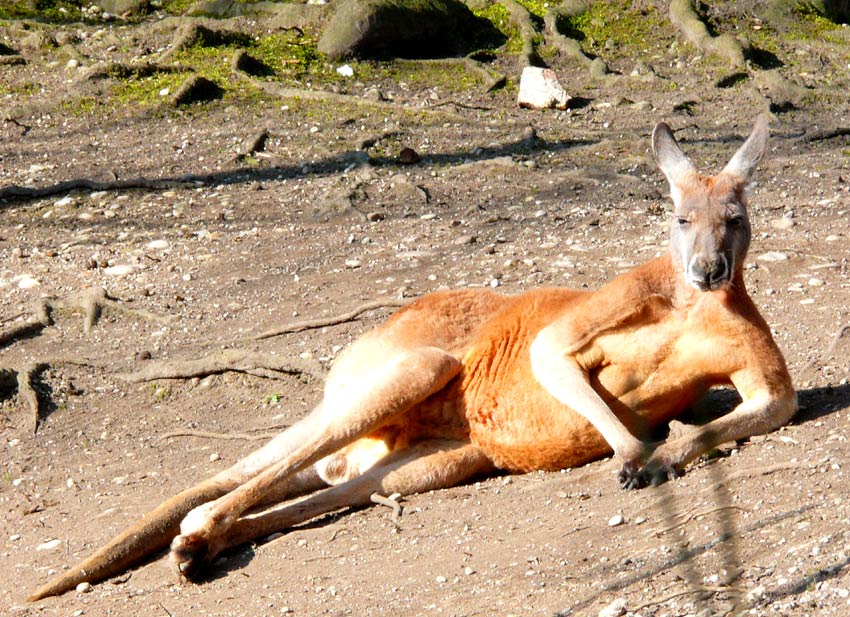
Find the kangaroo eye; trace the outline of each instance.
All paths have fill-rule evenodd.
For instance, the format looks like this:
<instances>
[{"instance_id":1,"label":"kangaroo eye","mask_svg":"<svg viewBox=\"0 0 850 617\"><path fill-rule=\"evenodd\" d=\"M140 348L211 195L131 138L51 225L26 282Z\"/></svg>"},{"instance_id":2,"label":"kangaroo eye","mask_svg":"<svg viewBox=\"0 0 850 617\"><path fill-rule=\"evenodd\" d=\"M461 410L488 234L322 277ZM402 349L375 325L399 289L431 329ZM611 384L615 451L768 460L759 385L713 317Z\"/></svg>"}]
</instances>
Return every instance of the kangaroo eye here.
<instances>
[{"instance_id":1,"label":"kangaroo eye","mask_svg":"<svg viewBox=\"0 0 850 617\"><path fill-rule=\"evenodd\" d=\"M677 224L681 227L685 227L689 225L689 221L687 218L681 217L677 217L676 220Z\"/></svg>"},{"instance_id":2,"label":"kangaroo eye","mask_svg":"<svg viewBox=\"0 0 850 617\"><path fill-rule=\"evenodd\" d=\"M743 217L737 216L731 218L727 220L727 226L732 227L738 227L742 225L743 223Z\"/></svg>"}]
</instances>

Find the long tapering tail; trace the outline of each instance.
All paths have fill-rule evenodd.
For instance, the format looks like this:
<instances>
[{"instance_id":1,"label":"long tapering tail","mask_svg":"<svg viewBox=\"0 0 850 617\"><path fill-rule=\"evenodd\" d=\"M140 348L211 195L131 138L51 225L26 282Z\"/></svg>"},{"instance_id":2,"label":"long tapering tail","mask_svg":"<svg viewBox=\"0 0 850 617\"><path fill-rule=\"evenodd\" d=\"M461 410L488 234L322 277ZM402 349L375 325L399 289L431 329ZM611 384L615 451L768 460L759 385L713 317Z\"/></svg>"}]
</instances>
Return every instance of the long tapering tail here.
<instances>
[{"instance_id":1,"label":"long tapering tail","mask_svg":"<svg viewBox=\"0 0 850 617\"><path fill-rule=\"evenodd\" d=\"M179 525L184 516L195 507L219 497L228 492L224 486L211 480L207 480L180 493L164 502L137 523L120 533L95 553L65 572L55 577L28 596L27 600L32 602L73 589L82 582L94 583L118 574L141 561L146 557L166 547L179 532Z\"/></svg>"}]
</instances>

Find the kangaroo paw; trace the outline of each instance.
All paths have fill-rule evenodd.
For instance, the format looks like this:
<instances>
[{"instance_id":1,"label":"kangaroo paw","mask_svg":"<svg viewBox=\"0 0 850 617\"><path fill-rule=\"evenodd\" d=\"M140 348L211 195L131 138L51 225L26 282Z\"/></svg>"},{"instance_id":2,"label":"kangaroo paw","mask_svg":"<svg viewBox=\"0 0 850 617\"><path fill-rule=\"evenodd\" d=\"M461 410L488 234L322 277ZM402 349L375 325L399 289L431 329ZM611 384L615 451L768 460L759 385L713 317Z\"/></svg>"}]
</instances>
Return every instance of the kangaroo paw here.
<instances>
[{"instance_id":1,"label":"kangaroo paw","mask_svg":"<svg viewBox=\"0 0 850 617\"><path fill-rule=\"evenodd\" d=\"M169 559L175 572L181 580L186 580L190 582L197 582L204 574L208 563L214 556L207 538L197 533L178 535L172 540Z\"/></svg>"},{"instance_id":2,"label":"kangaroo paw","mask_svg":"<svg viewBox=\"0 0 850 617\"><path fill-rule=\"evenodd\" d=\"M648 486L658 486L669 480L674 480L679 478L682 474L674 465L668 464L654 464L650 463L643 467L639 468L632 464L626 462L618 475L619 484L624 489L639 489Z\"/></svg>"}]
</instances>

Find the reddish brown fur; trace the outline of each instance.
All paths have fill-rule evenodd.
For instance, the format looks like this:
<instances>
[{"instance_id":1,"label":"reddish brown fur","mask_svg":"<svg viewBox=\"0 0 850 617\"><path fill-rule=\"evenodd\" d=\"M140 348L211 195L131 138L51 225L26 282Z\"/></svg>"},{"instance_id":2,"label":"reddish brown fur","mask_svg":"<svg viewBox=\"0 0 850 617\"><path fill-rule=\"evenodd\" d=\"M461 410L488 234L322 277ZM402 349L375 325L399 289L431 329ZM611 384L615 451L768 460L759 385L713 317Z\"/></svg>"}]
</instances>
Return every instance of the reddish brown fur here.
<instances>
[{"instance_id":1,"label":"reddish brown fur","mask_svg":"<svg viewBox=\"0 0 850 617\"><path fill-rule=\"evenodd\" d=\"M750 238L742 189L766 146L767 128L762 120L724 171L716 176L699 176L681 153L668 126L659 125L653 135L653 150L672 187L677 217L671 225L671 252L616 278L595 292L548 288L505 297L488 290L443 291L422 297L357 342L338 359L328 379L323 402L307 417L234 466L164 503L150 516L119 535L97 553L32 594L33 600L70 589L83 580L100 580L129 566L173 538L171 557L177 571L187 578L225 547L270 533L340 508L367 504L373 491L408 493L450 486L495 469L517 472L559 469L579 465L614 452L624 461L623 484L637 486L681 467L718 443L772 430L789 419L796 409L795 393L782 355L746 290L741 269ZM687 435L650 448L638 438L687 409L711 387L720 385L736 387L743 402L726 416L710 422L703 433ZM334 486L298 502L287 502L258 514L245 514L252 507L319 488L319 476ZM183 517L178 536L174 526Z\"/></svg>"}]
</instances>

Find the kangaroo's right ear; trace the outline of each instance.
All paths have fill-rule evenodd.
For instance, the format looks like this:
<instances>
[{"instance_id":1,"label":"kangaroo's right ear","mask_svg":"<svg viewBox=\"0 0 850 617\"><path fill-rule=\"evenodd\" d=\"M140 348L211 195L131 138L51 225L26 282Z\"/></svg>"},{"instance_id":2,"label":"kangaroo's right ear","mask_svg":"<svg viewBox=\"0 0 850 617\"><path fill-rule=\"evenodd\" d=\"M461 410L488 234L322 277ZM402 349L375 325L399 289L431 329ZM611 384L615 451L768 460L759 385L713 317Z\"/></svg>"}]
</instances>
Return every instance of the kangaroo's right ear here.
<instances>
[{"instance_id":1,"label":"kangaroo's right ear","mask_svg":"<svg viewBox=\"0 0 850 617\"><path fill-rule=\"evenodd\" d=\"M680 148L669 126L665 122L658 123L652 133L652 151L656 162L670 184L675 202L678 186L685 176L696 170L690 162Z\"/></svg>"},{"instance_id":2,"label":"kangaroo's right ear","mask_svg":"<svg viewBox=\"0 0 850 617\"><path fill-rule=\"evenodd\" d=\"M679 206L682 195L681 185L684 181L695 169L680 148L668 124L662 122L657 124L652 133L652 151L657 164L666 177L670 185L671 195L675 207Z\"/></svg>"}]
</instances>

